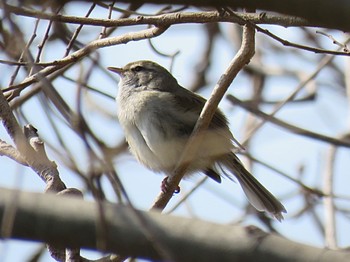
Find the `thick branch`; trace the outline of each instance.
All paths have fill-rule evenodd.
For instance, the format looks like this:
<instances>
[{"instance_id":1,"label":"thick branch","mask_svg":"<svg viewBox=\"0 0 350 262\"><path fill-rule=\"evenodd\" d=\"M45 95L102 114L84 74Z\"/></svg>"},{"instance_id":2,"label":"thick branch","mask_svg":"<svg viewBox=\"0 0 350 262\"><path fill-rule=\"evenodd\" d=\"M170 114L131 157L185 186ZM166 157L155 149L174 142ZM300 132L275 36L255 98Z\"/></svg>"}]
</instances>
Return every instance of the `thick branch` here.
<instances>
[{"instance_id":1,"label":"thick branch","mask_svg":"<svg viewBox=\"0 0 350 262\"><path fill-rule=\"evenodd\" d=\"M123 0L119 2L138 3L174 4L183 5L188 5L204 7L222 7L226 6L235 7L240 7L250 9L260 9L304 18L308 20L309 22L314 23L321 27L331 28L346 31L350 31L350 24L348 23L348 19L350 11L350 1L346 0L286 0L282 1L278 0L263 0L265 1L257 0L199 0L151 0L145 1L137 0Z\"/></svg>"},{"instance_id":2,"label":"thick branch","mask_svg":"<svg viewBox=\"0 0 350 262\"><path fill-rule=\"evenodd\" d=\"M291 261L348 261L349 253L316 248L292 242L276 235L270 235L256 228L221 225L198 220L162 215L157 212L139 212L147 222L147 226L152 230L156 241L160 241L171 250L176 261ZM16 207L16 214L12 224L13 225L11 235L4 236L13 238L49 242L57 245L74 247L81 246L92 249L96 249L97 241L96 237L99 219L97 204L71 197L68 199L64 196L57 196L50 194L27 193L1 189L0 208L0 223L3 224L6 217L6 210ZM124 206L105 203L102 208L105 213L106 224L108 228L106 238L106 250L122 254L151 259L161 259L145 236L142 226L132 210ZM0 237L4 237L3 232Z\"/></svg>"},{"instance_id":3,"label":"thick branch","mask_svg":"<svg viewBox=\"0 0 350 262\"><path fill-rule=\"evenodd\" d=\"M158 15L142 16L124 18L114 19L95 18L53 14L10 5L5 5L7 11L17 15L38 18L45 20L55 21L63 23L80 24L86 25L111 27L118 26L128 26L146 24L158 25L161 23L172 24L195 23L203 23L224 22L241 23L242 20L249 21L255 24L272 24L286 27L303 26L316 26L316 24L310 24L307 20L295 17L272 14L244 13L235 12L236 17L226 14L221 14L216 11L188 12L172 13ZM0 9L5 7L0 7Z\"/></svg>"},{"instance_id":4,"label":"thick branch","mask_svg":"<svg viewBox=\"0 0 350 262\"><path fill-rule=\"evenodd\" d=\"M239 7L250 9L258 9L275 12L292 16L303 18L307 20L307 25L350 31L350 25L348 22L348 15L350 12L350 1L346 0L286 0L282 1L278 0L267 0L263 1L259 0L200 0L150 0L146 1L136 0L122 0L121 2L140 4L145 3L188 5L203 7L219 7L228 6L236 8ZM10 6L7 10L18 14L31 16L35 15L35 11L22 9ZM72 22L73 19L64 17L60 18L58 16L53 20L57 21L68 22ZM44 19L52 19L50 15L42 13L43 14L35 16ZM74 23L80 23L83 21L77 21L76 18ZM103 23L114 23L112 22L102 21ZM76 0L64 0L67 2ZM85 2L92 2L91 0ZM100 21L96 23L102 23Z\"/></svg>"}]
</instances>

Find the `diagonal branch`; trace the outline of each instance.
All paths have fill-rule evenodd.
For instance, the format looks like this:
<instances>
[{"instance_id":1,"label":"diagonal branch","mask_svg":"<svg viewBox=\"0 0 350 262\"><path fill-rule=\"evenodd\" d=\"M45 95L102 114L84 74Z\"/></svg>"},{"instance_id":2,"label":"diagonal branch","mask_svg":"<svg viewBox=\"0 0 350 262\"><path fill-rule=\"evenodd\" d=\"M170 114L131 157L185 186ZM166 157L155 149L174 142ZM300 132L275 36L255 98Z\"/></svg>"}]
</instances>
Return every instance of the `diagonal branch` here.
<instances>
[{"instance_id":1,"label":"diagonal branch","mask_svg":"<svg viewBox=\"0 0 350 262\"><path fill-rule=\"evenodd\" d=\"M30 85L39 81L44 77L49 75L58 70L66 66L76 62L94 51L99 48L111 46L121 44L125 44L131 41L135 41L142 40L148 38L152 38L158 36L167 30L168 26L165 25L160 27L154 27L149 29L143 30L137 32L127 33L119 36L102 39L97 40L93 41L81 49L58 61L54 62L54 66L49 66L26 78L19 84L10 86L2 91L4 92L9 91L15 89L23 89Z\"/></svg>"},{"instance_id":2,"label":"diagonal branch","mask_svg":"<svg viewBox=\"0 0 350 262\"><path fill-rule=\"evenodd\" d=\"M161 192L153 204L152 209L164 209L167 204L170 200L174 191L182 179L191 160L195 155L201 141L201 133L208 127L220 101L235 77L240 71L250 60L253 56L255 51L255 30L246 24L243 28L243 34L241 47L227 69L222 75L215 87L209 99L205 104L188 142L181 156L178 164L173 173L175 175L169 177L167 181L169 185L169 191L165 193ZM185 159L187 164L183 164Z\"/></svg>"},{"instance_id":3,"label":"diagonal branch","mask_svg":"<svg viewBox=\"0 0 350 262\"><path fill-rule=\"evenodd\" d=\"M246 103L231 95L226 96L230 102L231 101L233 105L237 105L243 108L259 117L263 119L278 126L291 132L297 134L314 139L334 145L346 147L350 147L350 142L346 140L342 139L338 139L317 133L301 128L283 121L260 110Z\"/></svg>"}]
</instances>

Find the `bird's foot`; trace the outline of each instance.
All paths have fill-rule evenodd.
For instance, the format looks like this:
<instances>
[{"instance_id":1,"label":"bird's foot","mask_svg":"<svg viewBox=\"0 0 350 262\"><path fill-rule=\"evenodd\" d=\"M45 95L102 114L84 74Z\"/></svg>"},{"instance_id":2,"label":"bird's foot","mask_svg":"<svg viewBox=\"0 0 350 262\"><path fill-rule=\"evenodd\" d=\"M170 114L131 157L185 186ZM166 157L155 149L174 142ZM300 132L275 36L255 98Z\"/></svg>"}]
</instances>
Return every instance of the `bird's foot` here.
<instances>
[{"instance_id":1,"label":"bird's foot","mask_svg":"<svg viewBox=\"0 0 350 262\"><path fill-rule=\"evenodd\" d=\"M161 185L161 189L163 193L165 193L169 192L170 187L169 189L168 177L165 177L162 181ZM180 188L181 187L177 186L173 193L177 194L180 192Z\"/></svg>"}]
</instances>

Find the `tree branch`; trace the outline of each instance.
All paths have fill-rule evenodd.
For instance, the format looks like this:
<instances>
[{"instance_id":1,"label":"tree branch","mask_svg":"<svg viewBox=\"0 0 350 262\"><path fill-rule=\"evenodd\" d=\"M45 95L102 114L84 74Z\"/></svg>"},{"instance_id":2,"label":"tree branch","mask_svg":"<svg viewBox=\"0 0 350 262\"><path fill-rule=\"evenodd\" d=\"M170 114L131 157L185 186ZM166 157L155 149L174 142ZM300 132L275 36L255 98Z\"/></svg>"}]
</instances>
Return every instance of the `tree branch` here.
<instances>
[{"instance_id":1,"label":"tree branch","mask_svg":"<svg viewBox=\"0 0 350 262\"><path fill-rule=\"evenodd\" d=\"M149 29L143 30L137 32L127 33L119 36L96 40L91 42L87 45L81 49L60 60L54 62L52 66L49 66L28 77L18 84L10 86L2 91L4 92L9 91L15 89L23 89L28 86L39 81L44 77L49 75L58 70L70 64L75 63L92 52L99 48L125 43L132 41L136 41L144 39L158 36L164 32L169 27L165 26L160 27L154 27Z\"/></svg>"},{"instance_id":2,"label":"tree branch","mask_svg":"<svg viewBox=\"0 0 350 262\"><path fill-rule=\"evenodd\" d=\"M255 51L255 31L250 25L244 25L243 30L242 43L240 48L226 70L222 75L214 88L210 97L204 106L192 133L181 156L178 164L174 171L172 176L169 176L167 182L169 186L169 191L160 193L153 204L152 209L164 209L167 204L170 200L176 188L180 182L197 151L202 138L201 134L209 125L219 103L233 80L243 67L247 64L253 56Z\"/></svg>"},{"instance_id":3,"label":"tree branch","mask_svg":"<svg viewBox=\"0 0 350 262\"><path fill-rule=\"evenodd\" d=\"M323 27L342 30L345 31L350 31L350 23L348 23L348 15L350 12L350 1L346 0L285 0L281 2L280 0L267 0L263 1L259 0L183 0L150 0L146 1L136 0L123 0L119 2L136 3L150 3L161 4L184 5L188 5L202 7L222 7L227 6L237 8L237 7L249 9L257 9L275 12L303 18L307 19L311 23L317 24L319 27ZM73 0L66 0L67 2Z\"/></svg>"},{"instance_id":4,"label":"tree branch","mask_svg":"<svg viewBox=\"0 0 350 262\"><path fill-rule=\"evenodd\" d=\"M268 24L279 25L284 27L305 26L313 27L318 25L309 23L307 20L295 17L280 15L263 13L248 13L234 12L240 19L234 16L222 14L216 11L186 12L180 12L155 15L150 15L144 16L138 15L137 17L113 19L107 19L61 15L54 14L10 5L6 4L5 6L7 11L17 15L37 18L64 23L81 24L95 26L113 27L118 26L149 25L147 24L159 25L160 21L163 23L172 24L195 23L229 22L234 23L240 23L242 19L257 24ZM3 8L1 5L0 9Z\"/></svg>"},{"instance_id":5,"label":"tree branch","mask_svg":"<svg viewBox=\"0 0 350 262\"><path fill-rule=\"evenodd\" d=\"M349 252L334 251L312 247L296 243L279 236L265 233L259 229L251 227L245 228L229 225L222 225L191 219L162 215L157 212L139 212L155 233L156 240L161 242L171 250L176 261L254 261L323 261L342 262L348 261ZM97 241L96 234L99 221L98 208L96 203L87 202L75 197L57 196L50 194L29 193L4 189L0 189L0 223L3 224L6 217L6 211L10 208L16 207L11 235L4 236L19 239L23 239L53 243L58 246L81 247L96 249ZM125 206L107 203L102 203L108 229L106 236L106 249L100 251L107 251L155 260L162 259L155 251L145 235L139 220L135 217L135 213ZM4 237L3 232L0 237Z\"/></svg>"},{"instance_id":6,"label":"tree branch","mask_svg":"<svg viewBox=\"0 0 350 262\"><path fill-rule=\"evenodd\" d=\"M231 101L233 105L239 106L243 108L268 122L272 123L284 129L286 129L293 133L321 141L329 143L334 145L346 147L350 147L350 141L338 139L317 133L310 131L288 123L281 120L275 117L263 112L260 110L246 103L231 95L226 96L230 102Z\"/></svg>"}]
</instances>

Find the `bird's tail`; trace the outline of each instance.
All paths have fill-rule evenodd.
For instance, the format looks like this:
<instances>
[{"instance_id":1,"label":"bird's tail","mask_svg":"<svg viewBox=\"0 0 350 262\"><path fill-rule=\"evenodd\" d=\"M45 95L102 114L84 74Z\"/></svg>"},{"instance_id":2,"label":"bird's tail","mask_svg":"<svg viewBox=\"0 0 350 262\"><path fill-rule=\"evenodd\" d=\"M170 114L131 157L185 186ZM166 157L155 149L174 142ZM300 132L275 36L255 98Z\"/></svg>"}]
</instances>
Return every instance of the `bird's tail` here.
<instances>
[{"instance_id":1,"label":"bird's tail","mask_svg":"<svg viewBox=\"0 0 350 262\"><path fill-rule=\"evenodd\" d=\"M286 213L286 210L284 206L248 171L245 168L241 162L234 153L226 155L223 159L220 159L220 165L222 165L234 174L239 182L249 201L257 210L267 212L274 216L277 220L282 221L283 217L282 213Z\"/></svg>"}]
</instances>

